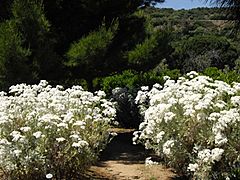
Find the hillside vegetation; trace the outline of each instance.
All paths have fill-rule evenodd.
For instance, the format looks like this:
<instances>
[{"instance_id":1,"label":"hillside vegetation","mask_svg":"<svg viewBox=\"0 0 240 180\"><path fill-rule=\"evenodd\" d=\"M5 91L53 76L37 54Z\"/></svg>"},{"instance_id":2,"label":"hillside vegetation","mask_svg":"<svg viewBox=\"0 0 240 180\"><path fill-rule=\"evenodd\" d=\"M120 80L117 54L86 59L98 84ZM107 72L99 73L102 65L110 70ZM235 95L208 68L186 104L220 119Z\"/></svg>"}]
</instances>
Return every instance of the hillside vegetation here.
<instances>
[{"instance_id":1,"label":"hillside vegetation","mask_svg":"<svg viewBox=\"0 0 240 180\"><path fill-rule=\"evenodd\" d=\"M6 89L13 84L22 83L37 83L43 78L54 84L61 84L68 87L74 84L80 84L85 88L91 91L102 88L110 92L112 88L119 86L138 87L146 83L150 85L161 80L161 76L165 74L175 74L176 79L176 72L183 73L192 70L203 72L206 68L213 67L230 70L238 69L240 47L238 41L240 36L233 32L231 22L226 20L225 15L217 8L200 8L189 10L158 9L145 6L138 8L142 2L135 1L129 4L124 0L115 5L111 0L104 2L88 1L78 2L56 1L52 2L37 0L11 1L3 1L4 9L0 14L0 89ZM118 82L113 85L111 81L125 74L133 73L134 79L132 83L129 78L127 82Z\"/></svg>"}]
</instances>

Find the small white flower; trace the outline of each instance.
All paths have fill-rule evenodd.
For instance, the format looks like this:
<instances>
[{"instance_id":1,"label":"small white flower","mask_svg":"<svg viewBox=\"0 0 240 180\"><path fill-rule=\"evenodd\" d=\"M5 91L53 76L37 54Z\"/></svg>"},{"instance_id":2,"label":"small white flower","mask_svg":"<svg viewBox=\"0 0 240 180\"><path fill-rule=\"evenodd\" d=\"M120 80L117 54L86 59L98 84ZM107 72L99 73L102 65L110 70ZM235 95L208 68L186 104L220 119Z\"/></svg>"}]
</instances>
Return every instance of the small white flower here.
<instances>
[{"instance_id":1,"label":"small white flower","mask_svg":"<svg viewBox=\"0 0 240 180\"><path fill-rule=\"evenodd\" d=\"M14 150L13 153L16 154L14 155L18 157L21 153L23 151L19 150Z\"/></svg>"},{"instance_id":2,"label":"small white flower","mask_svg":"<svg viewBox=\"0 0 240 180\"><path fill-rule=\"evenodd\" d=\"M72 147L84 147L90 145L85 141L82 140L76 143L75 141L72 145Z\"/></svg>"},{"instance_id":3,"label":"small white flower","mask_svg":"<svg viewBox=\"0 0 240 180\"><path fill-rule=\"evenodd\" d=\"M89 146L88 142L87 142L83 140L78 142L82 147L85 146Z\"/></svg>"},{"instance_id":4,"label":"small white flower","mask_svg":"<svg viewBox=\"0 0 240 180\"><path fill-rule=\"evenodd\" d=\"M171 153L171 149L174 145L174 140L170 140L166 141L163 145L163 153L166 155L170 155Z\"/></svg>"},{"instance_id":5,"label":"small white flower","mask_svg":"<svg viewBox=\"0 0 240 180\"><path fill-rule=\"evenodd\" d=\"M80 147L80 144L75 142L72 144L72 147Z\"/></svg>"},{"instance_id":6,"label":"small white flower","mask_svg":"<svg viewBox=\"0 0 240 180\"><path fill-rule=\"evenodd\" d=\"M45 80L41 80L39 84L39 86L46 87L48 84L49 83Z\"/></svg>"},{"instance_id":7,"label":"small white flower","mask_svg":"<svg viewBox=\"0 0 240 180\"><path fill-rule=\"evenodd\" d=\"M23 137L19 131L14 131L10 134L13 138L12 141L16 142L21 138Z\"/></svg>"},{"instance_id":8,"label":"small white flower","mask_svg":"<svg viewBox=\"0 0 240 180\"><path fill-rule=\"evenodd\" d=\"M6 139L1 139L0 141L0 145L10 145L11 143Z\"/></svg>"},{"instance_id":9,"label":"small white flower","mask_svg":"<svg viewBox=\"0 0 240 180\"><path fill-rule=\"evenodd\" d=\"M227 104L223 101L218 101L214 106L220 109L223 109L226 105Z\"/></svg>"},{"instance_id":10,"label":"small white flower","mask_svg":"<svg viewBox=\"0 0 240 180\"><path fill-rule=\"evenodd\" d=\"M68 128L68 124L64 123L61 123L57 124L57 127L62 127L67 129Z\"/></svg>"},{"instance_id":11,"label":"small white flower","mask_svg":"<svg viewBox=\"0 0 240 180\"><path fill-rule=\"evenodd\" d=\"M235 97L231 97L231 102L234 106L239 107L240 105L240 96L233 96Z\"/></svg>"},{"instance_id":12,"label":"small white flower","mask_svg":"<svg viewBox=\"0 0 240 180\"><path fill-rule=\"evenodd\" d=\"M198 158L204 162L208 162L211 158L211 150L209 149L203 149L203 150L198 152Z\"/></svg>"},{"instance_id":13,"label":"small white flower","mask_svg":"<svg viewBox=\"0 0 240 180\"><path fill-rule=\"evenodd\" d=\"M111 134L110 132L111 136L115 136L119 135L115 132L111 132Z\"/></svg>"},{"instance_id":14,"label":"small white flower","mask_svg":"<svg viewBox=\"0 0 240 180\"><path fill-rule=\"evenodd\" d=\"M168 76L163 76L163 80L166 81L170 79L170 77Z\"/></svg>"},{"instance_id":15,"label":"small white flower","mask_svg":"<svg viewBox=\"0 0 240 180\"><path fill-rule=\"evenodd\" d=\"M192 71L186 74L186 75L191 78L195 78L193 77L198 76L198 73L194 71Z\"/></svg>"},{"instance_id":16,"label":"small white flower","mask_svg":"<svg viewBox=\"0 0 240 180\"><path fill-rule=\"evenodd\" d=\"M65 138L61 137L60 138L56 138L57 143L58 142L62 142L66 140Z\"/></svg>"},{"instance_id":17,"label":"small white flower","mask_svg":"<svg viewBox=\"0 0 240 180\"><path fill-rule=\"evenodd\" d=\"M77 139L81 138L78 136L80 135L74 134L69 136L71 137L69 138Z\"/></svg>"},{"instance_id":18,"label":"small white flower","mask_svg":"<svg viewBox=\"0 0 240 180\"><path fill-rule=\"evenodd\" d=\"M177 115L171 112L166 112L168 113L165 113L164 119L166 123L167 123L173 119L173 118Z\"/></svg>"},{"instance_id":19,"label":"small white flower","mask_svg":"<svg viewBox=\"0 0 240 180\"><path fill-rule=\"evenodd\" d=\"M190 171L194 172L198 169L199 165L197 163L193 164L190 163L187 169Z\"/></svg>"},{"instance_id":20,"label":"small white flower","mask_svg":"<svg viewBox=\"0 0 240 180\"><path fill-rule=\"evenodd\" d=\"M20 130L24 132L27 132L31 130L31 127L21 127Z\"/></svg>"},{"instance_id":21,"label":"small white flower","mask_svg":"<svg viewBox=\"0 0 240 180\"><path fill-rule=\"evenodd\" d=\"M222 145L227 143L228 141L228 139L219 132L215 135L215 144L218 145Z\"/></svg>"},{"instance_id":22,"label":"small white flower","mask_svg":"<svg viewBox=\"0 0 240 180\"><path fill-rule=\"evenodd\" d=\"M87 122L81 121L77 121L72 125L75 126L85 127L86 123Z\"/></svg>"},{"instance_id":23,"label":"small white flower","mask_svg":"<svg viewBox=\"0 0 240 180\"><path fill-rule=\"evenodd\" d=\"M157 139L157 143L158 143L162 140L165 133L166 132L162 131L161 132L157 134L156 139Z\"/></svg>"},{"instance_id":24,"label":"small white flower","mask_svg":"<svg viewBox=\"0 0 240 180\"><path fill-rule=\"evenodd\" d=\"M160 89L163 87L159 84L157 83L153 85L153 88Z\"/></svg>"},{"instance_id":25,"label":"small white flower","mask_svg":"<svg viewBox=\"0 0 240 180\"><path fill-rule=\"evenodd\" d=\"M141 89L143 91L148 91L149 89L149 87L147 86L142 86Z\"/></svg>"},{"instance_id":26,"label":"small white flower","mask_svg":"<svg viewBox=\"0 0 240 180\"><path fill-rule=\"evenodd\" d=\"M33 136L37 139L41 137L42 133L41 131L36 131L38 132L33 133Z\"/></svg>"},{"instance_id":27,"label":"small white flower","mask_svg":"<svg viewBox=\"0 0 240 180\"><path fill-rule=\"evenodd\" d=\"M52 179L53 177L54 176L50 173L46 174L46 176L47 179Z\"/></svg>"},{"instance_id":28,"label":"small white flower","mask_svg":"<svg viewBox=\"0 0 240 180\"><path fill-rule=\"evenodd\" d=\"M96 92L97 96L101 97L105 97L106 95L106 93L105 92L100 90L101 91L98 91Z\"/></svg>"},{"instance_id":29,"label":"small white flower","mask_svg":"<svg viewBox=\"0 0 240 180\"><path fill-rule=\"evenodd\" d=\"M73 118L74 116L72 112L68 112L67 114L62 117L64 117L63 121L64 119L64 122L70 122Z\"/></svg>"},{"instance_id":30,"label":"small white flower","mask_svg":"<svg viewBox=\"0 0 240 180\"><path fill-rule=\"evenodd\" d=\"M151 160L151 157L149 157L145 159L145 166L149 166L158 165L158 163Z\"/></svg>"},{"instance_id":31,"label":"small white flower","mask_svg":"<svg viewBox=\"0 0 240 180\"><path fill-rule=\"evenodd\" d=\"M219 148L215 148L211 150L211 152L212 158L211 156L212 160L213 161L220 161L221 157L222 159L222 155L224 152L224 150Z\"/></svg>"}]
</instances>

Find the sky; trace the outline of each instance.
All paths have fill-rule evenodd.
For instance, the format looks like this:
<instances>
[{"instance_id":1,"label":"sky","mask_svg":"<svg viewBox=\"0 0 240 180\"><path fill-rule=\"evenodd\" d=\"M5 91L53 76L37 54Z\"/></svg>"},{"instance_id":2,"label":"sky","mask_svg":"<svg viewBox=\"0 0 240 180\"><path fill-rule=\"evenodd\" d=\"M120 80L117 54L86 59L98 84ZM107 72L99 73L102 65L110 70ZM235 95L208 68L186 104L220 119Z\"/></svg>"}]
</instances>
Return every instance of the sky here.
<instances>
[{"instance_id":1,"label":"sky","mask_svg":"<svg viewBox=\"0 0 240 180\"><path fill-rule=\"evenodd\" d=\"M204 0L165 0L165 2L157 5L157 7L161 8L165 8L182 9L188 9L200 7L210 7L210 5L205 3Z\"/></svg>"}]
</instances>

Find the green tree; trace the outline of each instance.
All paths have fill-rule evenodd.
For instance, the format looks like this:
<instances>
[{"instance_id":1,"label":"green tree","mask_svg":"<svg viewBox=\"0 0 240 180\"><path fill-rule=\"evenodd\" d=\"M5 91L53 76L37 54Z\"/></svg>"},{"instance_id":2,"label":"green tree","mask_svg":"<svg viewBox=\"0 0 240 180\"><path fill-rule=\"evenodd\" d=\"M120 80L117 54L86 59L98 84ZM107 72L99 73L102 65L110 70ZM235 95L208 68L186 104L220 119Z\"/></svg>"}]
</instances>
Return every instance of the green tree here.
<instances>
[{"instance_id":1,"label":"green tree","mask_svg":"<svg viewBox=\"0 0 240 180\"><path fill-rule=\"evenodd\" d=\"M0 52L1 62L1 78L3 83L1 87L8 87L9 85L21 82L25 82L32 83L40 80L41 79L54 80L59 79L59 74L61 74L61 59L54 51L54 45L55 47L54 38L50 30L50 25L44 14L43 4L41 0L14 0L11 6L10 10L9 17L4 20L1 25L1 48Z\"/></svg>"},{"instance_id":2,"label":"green tree","mask_svg":"<svg viewBox=\"0 0 240 180\"><path fill-rule=\"evenodd\" d=\"M144 5L158 2L162 2L162 0L117 0L73 0L43 0L43 2L47 18L50 22L58 35L60 43L57 50L60 53L64 52L69 49L69 44L80 39L81 37L86 36L89 32L94 31L102 24L104 18L106 25L110 25L113 19L119 19L119 23L128 25L129 21L129 16L133 14L140 7Z\"/></svg>"},{"instance_id":3,"label":"green tree","mask_svg":"<svg viewBox=\"0 0 240 180\"><path fill-rule=\"evenodd\" d=\"M151 39L152 35L147 35L145 31L145 17L140 17L134 14L140 7L150 5L157 2L161 2L163 0L121 0L117 1L113 0L26 0L2 0L4 7L8 7L5 12L0 13L1 20L11 19L16 24L14 32L21 34L21 44L23 48L27 48L31 53L28 57L27 63L31 71L31 77L33 81L44 79L57 81L64 78L60 75L64 74L61 66L62 60L67 57L67 65L71 78L75 79L79 77L87 78L91 87L90 79L97 76L109 75L113 72L120 72L128 67L128 63L124 57L124 53L136 48L136 44L142 44L147 43L147 39ZM111 24L115 18L119 21L118 29L110 39L105 37L99 38L101 35L96 33L102 29L100 27L104 19L106 32L111 28ZM85 53L77 48L77 43L80 47L81 41L87 46ZM79 60L81 63L73 65L72 63L74 58ZM70 51L79 54L74 57L70 55ZM97 50L96 46L102 47ZM96 50L93 53L90 49ZM94 42L94 38L99 42ZM92 39L87 37L92 36ZM98 34L95 36L92 34ZM64 72L67 72L65 68Z\"/></svg>"},{"instance_id":4,"label":"green tree","mask_svg":"<svg viewBox=\"0 0 240 180\"><path fill-rule=\"evenodd\" d=\"M131 68L136 70L139 71L143 71L145 72L152 69L158 65L161 61L165 59L169 59L169 55L173 52L173 48L171 46L172 35L171 35L170 31L166 29L167 30L159 30L153 33L142 42L136 45L136 47L131 50L127 52L127 57Z\"/></svg>"},{"instance_id":5,"label":"green tree","mask_svg":"<svg viewBox=\"0 0 240 180\"><path fill-rule=\"evenodd\" d=\"M133 48L126 52L126 56L130 65L131 68L140 71L145 71L145 72L153 68L157 65L164 59L168 58L168 55L172 53L172 48L170 44L172 37L171 32L172 34L172 30L171 28L159 29L155 29L152 21L148 15L144 15L146 20L145 23L145 39L138 43Z\"/></svg>"},{"instance_id":6,"label":"green tree","mask_svg":"<svg viewBox=\"0 0 240 180\"><path fill-rule=\"evenodd\" d=\"M12 18L16 23L16 30L22 34L23 42L24 46L29 48L31 51L31 55L29 58L29 64L31 64L32 72L32 79L36 81L42 79L53 80L57 78L61 71L60 66L60 59L58 55L54 51L54 39L50 30L50 23L46 18L44 12L43 5L41 0L14 0L12 7L12 12L13 16Z\"/></svg>"},{"instance_id":7,"label":"green tree","mask_svg":"<svg viewBox=\"0 0 240 180\"><path fill-rule=\"evenodd\" d=\"M96 31L91 32L90 34L82 38L77 42L73 43L70 48L66 55L67 55L68 60L66 63L66 65L73 68L73 72L75 77L78 77L82 75L87 79L89 91L93 89L93 82L92 82L94 78L103 75L101 74L105 74L104 69L104 60L109 47L115 35L118 28L118 23L114 22L112 26L108 28L107 28L105 24L104 24Z\"/></svg>"},{"instance_id":8,"label":"green tree","mask_svg":"<svg viewBox=\"0 0 240 180\"><path fill-rule=\"evenodd\" d=\"M9 85L17 83L26 82L30 82L31 72L30 73L30 68L28 64L28 57L29 57L31 53L29 49L23 47L23 42L22 35L16 31L16 25L14 21L9 20L1 24L0 25L0 89L6 89Z\"/></svg>"},{"instance_id":9,"label":"green tree","mask_svg":"<svg viewBox=\"0 0 240 180\"><path fill-rule=\"evenodd\" d=\"M107 32L106 30L102 31L102 28L90 30L93 33L87 34L83 33L81 37L72 44L67 53L68 62L66 63L68 67L72 67L70 70L73 77L81 77L87 79L90 89L92 89L92 80L96 77L108 75L112 73L120 72L131 67L135 63L130 61L136 61L140 60L141 68L151 56L156 48L154 49L155 45L148 50L151 44L158 44L157 34L150 28L149 30L147 18L134 12L138 9L136 8L144 2L142 1L131 1L131 2L123 0L116 3L110 0L101 2L96 6L105 5L94 13L99 13L99 11L105 11L97 17L102 17L89 22L94 24L96 27L104 18L105 25L104 29L112 29L111 24L114 18L117 18L119 22L118 29L110 39L103 36ZM134 50L138 54L136 58L131 52ZM90 51L85 49L91 49L91 53ZM78 62L76 65L76 58ZM98 51L95 51L96 47ZM125 55L130 54L132 55Z\"/></svg>"}]
</instances>

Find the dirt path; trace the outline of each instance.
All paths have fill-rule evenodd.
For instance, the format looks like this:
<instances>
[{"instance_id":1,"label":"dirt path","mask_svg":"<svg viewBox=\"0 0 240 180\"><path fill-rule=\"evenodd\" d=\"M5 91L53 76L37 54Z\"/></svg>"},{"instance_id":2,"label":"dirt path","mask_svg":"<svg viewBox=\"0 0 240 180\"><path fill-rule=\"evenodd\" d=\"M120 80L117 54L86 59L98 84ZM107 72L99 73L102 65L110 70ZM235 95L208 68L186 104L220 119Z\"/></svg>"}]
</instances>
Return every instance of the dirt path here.
<instances>
[{"instance_id":1,"label":"dirt path","mask_svg":"<svg viewBox=\"0 0 240 180\"><path fill-rule=\"evenodd\" d=\"M132 132L123 132L118 134L112 141L105 150L100 158L100 161L96 165L91 167L87 174L89 180L135 180L133 179L140 180L168 180L174 178L174 173L169 169L164 168L162 165L156 165L149 167L145 167L145 159L151 155L141 146L139 145L132 145Z\"/></svg>"}]
</instances>

